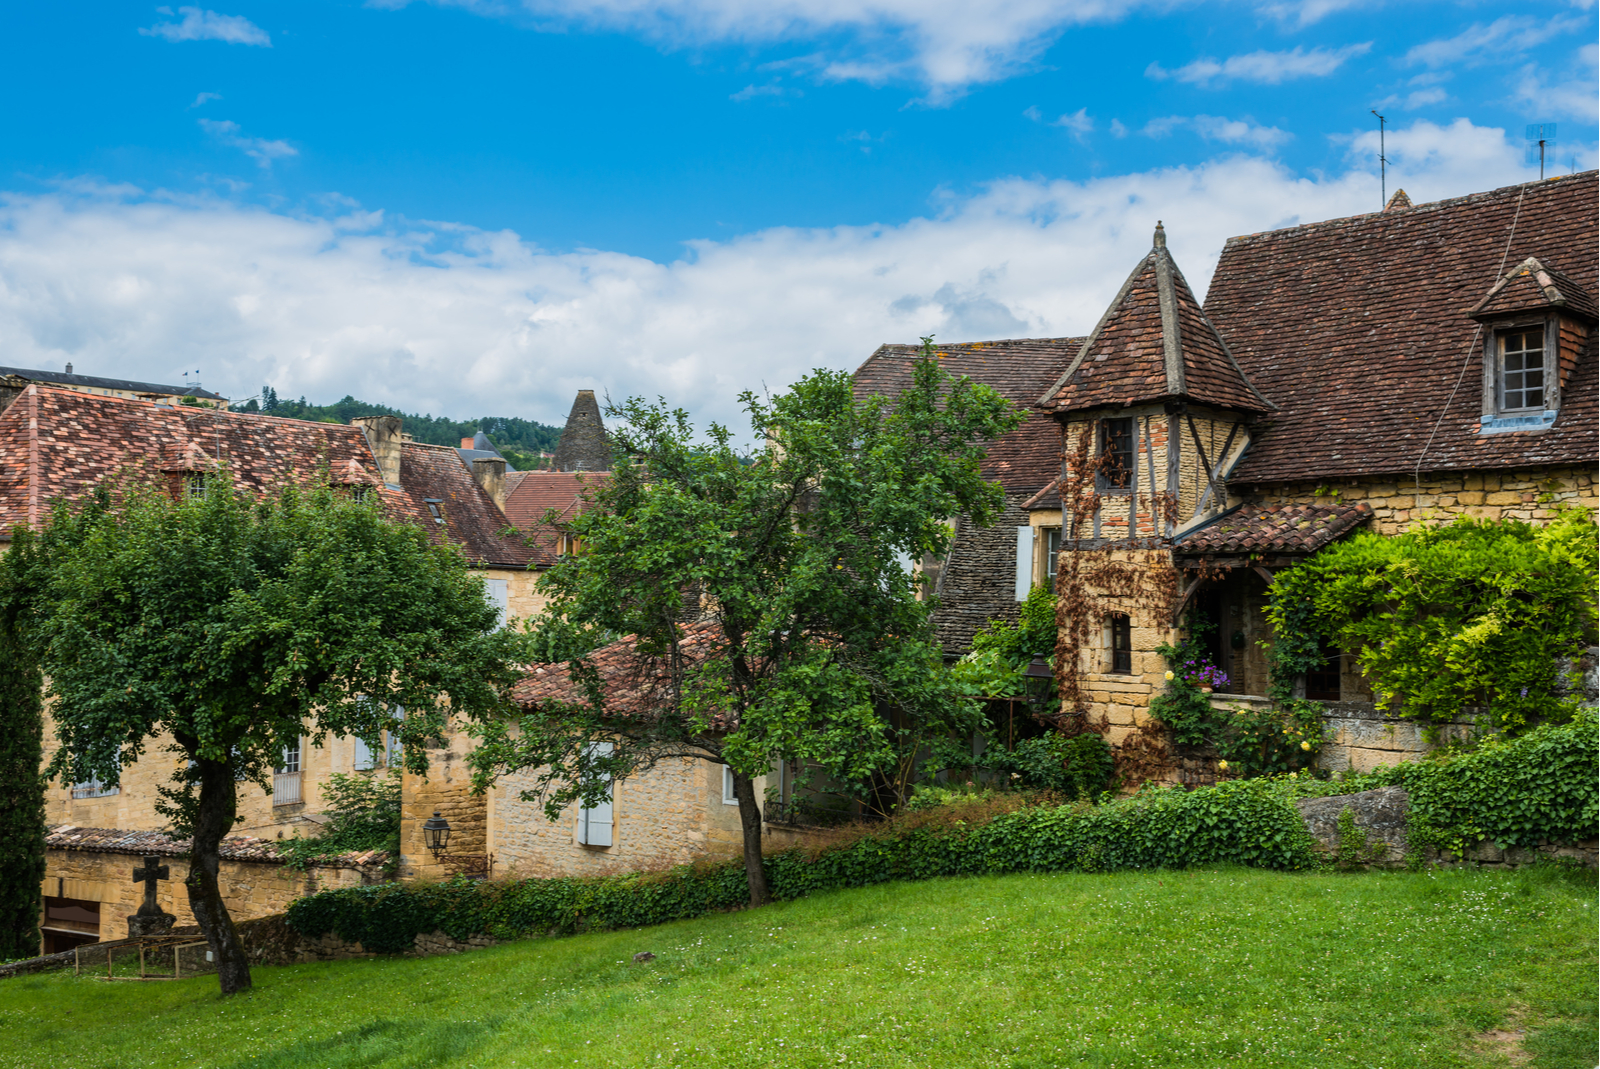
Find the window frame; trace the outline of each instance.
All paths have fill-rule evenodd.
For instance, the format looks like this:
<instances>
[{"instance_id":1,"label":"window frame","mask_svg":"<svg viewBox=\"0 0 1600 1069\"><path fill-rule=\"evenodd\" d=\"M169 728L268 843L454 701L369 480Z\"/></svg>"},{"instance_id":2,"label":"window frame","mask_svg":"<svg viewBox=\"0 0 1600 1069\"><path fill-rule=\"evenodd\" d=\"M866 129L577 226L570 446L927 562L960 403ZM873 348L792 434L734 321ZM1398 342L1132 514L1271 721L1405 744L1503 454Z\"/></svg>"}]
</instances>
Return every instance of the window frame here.
<instances>
[{"instance_id":1,"label":"window frame","mask_svg":"<svg viewBox=\"0 0 1600 1069\"><path fill-rule=\"evenodd\" d=\"M615 784L615 778L608 775L606 779L606 800L603 806L589 807L580 800L576 833L578 844L591 847L608 848L615 846ZM614 752L614 743L607 741L588 743L591 752L603 757L608 756ZM605 814L603 819L596 820L592 815L601 812Z\"/></svg>"},{"instance_id":2,"label":"window frame","mask_svg":"<svg viewBox=\"0 0 1600 1069\"><path fill-rule=\"evenodd\" d=\"M1052 590L1055 586L1062 535L1062 527L1041 527L1041 541L1043 549L1043 573Z\"/></svg>"},{"instance_id":3,"label":"window frame","mask_svg":"<svg viewBox=\"0 0 1600 1069\"><path fill-rule=\"evenodd\" d=\"M733 775L730 765L722 764L722 805L738 806L739 802L734 792Z\"/></svg>"},{"instance_id":4,"label":"window frame","mask_svg":"<svg viewBox=\"0 0 1600 1069\"><path fill-rule=\"evenodd\" d=\"M1111 612L1107 616L1109 664L1108 674L1132 675L1131 618L1126 612ZM1118 643L1119 632L1124 644L1120 648Z\"/></svg>"},{"instance_id":5,"label":"window frame","mask_svg":"<svg viewBox=\"0 0 1600 1069\"><path fill-rule=\"evenodd\" d=\"M1097 441L1097 463L1095 471L1096 489L1103 494L1123 495L1135 493L1136 487L1137 452L1137 423L1133 417L1109 417L1098 420ZM1113 454L1111 447L1113 426L1126 428L1126 448L1117 450L1115 456L1126 455L1127 461L1125 466L1119 462L1110 473L1106 459ZM1113 481L1112 474L1120 476L1120 481Z\"/></svg>"},{"instance_id":6,"label":"window frame","mask_svg":"<svg viewBox=\"0 0 1600 1069\"><path fill-rule=\"evenodd\" d=\"M1482 358L1482 402L1479 433L1544 430L1553 424L1560 407L1560 321L1557 315L1522 315L1484 324ZM1512 335L1543 333L1542 399L1538 405L1512 408L1506 405L1505 341Z\"/></svg>"}]
</instances>

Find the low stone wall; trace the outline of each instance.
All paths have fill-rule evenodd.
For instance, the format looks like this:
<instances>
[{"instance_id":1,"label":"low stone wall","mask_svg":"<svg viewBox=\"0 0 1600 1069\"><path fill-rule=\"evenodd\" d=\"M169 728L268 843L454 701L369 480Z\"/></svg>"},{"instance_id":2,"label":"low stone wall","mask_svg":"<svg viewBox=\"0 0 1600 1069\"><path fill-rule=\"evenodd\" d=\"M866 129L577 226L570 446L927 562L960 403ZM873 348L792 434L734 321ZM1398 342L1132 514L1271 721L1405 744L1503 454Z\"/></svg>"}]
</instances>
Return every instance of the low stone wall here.
<instances>
[{"instance_id":1,"label":"low stone wall","mask_svg":"<svg viewBox=\"0 0 1600 1069\"><path fill-rule=\"evenodd\" d=\"M1331 772L1350 771L1365 773L1383 765L1392 765L1421 758L1441 744L1470 739L1478 726L1472 721L1427 723L1387 715L1371 702L1327 702L1324 715L1325 739L1317 765ZM1272 707L1271 700L1259 695L1213 695L1212 706L1220 710L1241 708L1264 709Z\"/></svg>"},{"instance_id":2,"label":"low stone wall","mask_svg":"<svg viewBox=\"0 0 1600 1069\"><path fill-rule=\"evenodd\" d=\"M346 942L332 932L314 938L300 935L287 926L283 914L257 919L240 924L238 930L254 964L279 965L373 957L380 955L366 950L359 942ZM459 942L441 931L418 935L406 956L425 957L456 953L496 945L497 941L488 935L475 935Z\"/></svg>"},{"instance_id":3,"label":"low stone wall","mask_svg":"<svg viewBox=\"0 0 1600 1069\"><path fill-rule=\"evenodd\" d=\"M1353 794L1303 799L1295 804L1322 855L1351 867L1400 868L1412 863L1409 841L1409 796L1403 787L1392 786ZM1425 850L1417 861L1438 864L1469 863L1483 867L1514 868L1542 861L1563 860L1594 870L1600 863L1600 839L1573 843L1540 842L1536 847L1502 849L1491 841L1479 842L1461 857L1447 851ZM1347 828L1340 829L1340 821L1347 810L1351 817Z\"/></svg>"}]
</instances>

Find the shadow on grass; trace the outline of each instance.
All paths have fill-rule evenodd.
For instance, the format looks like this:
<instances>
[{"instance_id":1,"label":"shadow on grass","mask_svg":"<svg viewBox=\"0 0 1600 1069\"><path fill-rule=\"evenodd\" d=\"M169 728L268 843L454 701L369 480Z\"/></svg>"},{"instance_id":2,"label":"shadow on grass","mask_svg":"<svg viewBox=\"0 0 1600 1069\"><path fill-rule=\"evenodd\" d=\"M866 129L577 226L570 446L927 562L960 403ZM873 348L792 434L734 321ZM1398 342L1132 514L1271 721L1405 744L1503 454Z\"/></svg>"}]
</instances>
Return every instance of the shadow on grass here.
<instances>
[{"instance_id":1,"label":"shadow on grass","mask_svg":"<svg viewBox=\"0 0 1600 1069\"><path fill-rule=\"evenodd\" d=\"M1532 1065L1556 1069L1590 1069L1600 1063L1600 1039L1596 1036L1600 1025L1600 1017L1594 1004L1583 1000L1558 1000L1553 1007L1558 1019L1550 1020L1544 1025L1530 1030L1525 1041L1525 1049L1534 1056Z\"/></svg>"},{"instance_id":2,"label":"shadow on grass","mask_svg":"<svg viewBox=\"0 0 1600 1069\"><path fill-rule=\"evenodd\" d=\"M273 1051L232 1062L228 1069L304 1069L308 1066L331 1069L426 1069L472 1053L501 1028L501 1018L482 1022L430 1022L378 1020L331 1037L301 1042Z\"/></svg>"}]
</instances>

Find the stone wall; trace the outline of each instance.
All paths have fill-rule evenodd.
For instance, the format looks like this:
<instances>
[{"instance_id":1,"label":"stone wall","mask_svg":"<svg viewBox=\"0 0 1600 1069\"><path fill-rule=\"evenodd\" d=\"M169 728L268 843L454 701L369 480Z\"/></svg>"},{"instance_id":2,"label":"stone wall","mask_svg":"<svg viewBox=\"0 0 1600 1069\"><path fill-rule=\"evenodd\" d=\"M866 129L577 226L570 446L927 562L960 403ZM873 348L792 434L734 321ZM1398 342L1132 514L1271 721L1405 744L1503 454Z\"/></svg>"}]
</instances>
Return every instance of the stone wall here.
<instances>
[{"instance_id":1,"label":"stone wall","mask_svg":"<svg viewBox=\"0 0 1600 1069\"><path fill-rule=\"evenodd\" d=\"M1375 512L1369 528L1384 534L1398 534L1418 523L1447 523L1459 515L1490 519L1512 518L1540 524L1553 518L1552 505L1578 506L1592 512L1600 507L1594 468L1584 465L1555 465L1527 469L1463 473L1423 473L1419 480L1395 476L1262 486L1230 486L1230 504L1253 503L1268 505L1325 505L1335 501L1347 504L1366 502Z\"/></svg>"},{"instance_id":2,"label":"stone wall","mask_svg":"<svg viewBox=\"0 0 1600 1069\"><path fill-rule=\"evenodd\" d=\"M473 741L459 726L448 738L446 747L428 750L429 768L425 775L405 771L402 781L401 855L398 871L399 878L440 877L448 874L448 866L435 859L425 846L421 825L437 811L450 824L451 834L446 853L459 856L483 855L492 851L488 835L488 797L471 793L471 773L465 762Z\"/></svg>"},{"instance_id":3,"label":"stone wall","mask_svg":"<svg viewBox=\"0 0 1600 1069\"><path fill-rule=\"evenodd\" d=\"M100 902L100 936L103 940L128 937L126 918L143 904L144 884L132 882L131 872L143 863L138 855L88 850L52 849L46 851L47 874L41 888L43 896ZM319 890L367 884L382 878L378 869L337 866L309 866L303 873L277 862L222 860L218 877L225 903L236 921L282 912L293 899ZM165 912L176 915L178 927L195 924L184 883L190 867L187 859L162 856L161 863L169 868L169 879L157 882L157 903Z\"/></svg>"},{"instance_id":4,"label":"stone wall","mask_svg":"<svg viewBox=\"0 0 1600 1069\"><path fill-rule=\"evenodd\" d=\"M738 856L743 842L738 806L723 803L722 766L699 760L680 759L661 763L648 773L615 783L613 790L613 845L605 848L577 843L578 807L568 807L554 823L547 820L539 803L521 801L520 792L533 786L534 776L526 773L503 777L491 793L490 837L498 876L540 877L566 875L598 875L664 868L704 858ZM757 798L763 798L769 782L767 776L754 781Z\"/></svg>"}]
</instances>

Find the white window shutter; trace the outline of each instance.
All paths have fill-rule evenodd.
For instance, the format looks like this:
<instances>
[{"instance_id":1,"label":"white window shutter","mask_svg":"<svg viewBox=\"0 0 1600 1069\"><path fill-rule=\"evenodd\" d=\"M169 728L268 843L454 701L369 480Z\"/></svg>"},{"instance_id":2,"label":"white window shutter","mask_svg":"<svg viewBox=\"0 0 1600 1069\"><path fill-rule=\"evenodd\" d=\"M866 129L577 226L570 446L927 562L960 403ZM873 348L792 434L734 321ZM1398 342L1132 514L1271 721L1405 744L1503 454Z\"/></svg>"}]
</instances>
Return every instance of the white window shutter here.
<instances>
[{"instance_id":1,"label":"white window shutter","mask_svg":"<svg viewBox=\"0 0 1600 1069\"><path fill-rule=\"evenodd\" d=\"M1031 526L1017 527L1015 590L1015 599L1020 602L1026 600L1033 584L1033 564L1034 530Z\"/></svg>"},{"instance_id":2,"label":"white window shutter","mask_svg":"<svg viewBox=\"0 0 1600 1069\"><path fill-rule=\"evenodd\" d=\"M909 575L914 573L914 563L910 553L902 549L895 552L895 559L903 571Z\"/></svg>"},{"instance_id":3,"label":"white window shutter","mask_svg":"<svg viewBox=\"0 0 1600 1069\"><path fill-rule=\"evenodd\" d=\"M496 628L504 627L507 621L508 609L508 581L503 579L496 579L490 578L485 580L485 600L498 611Z\"/></svg>"},{"instance_id":4,"label":"white window shutter","mask_svg":"<svg viewBox=\"0 0 1600 1069\"><path fill-rule=\"evenodd\" d=\"M372 747L365 741L358 737L353 739L354 751L354 757L352 766L355 771L371 771L375 766L373 751Z\"/></svg>"},{"instance_id":5,"label":"white window shutter","mask_svg":"<svg viewBox=\"0 0 1600 1069\"><path fill-rule=\"evenodd\" d=\"M580 809L579 822L579 842L584 845L599 846L613 846L613 797L614 784L608 778L605 797L599 804L593 807L585 806ZM590 755L601 757L608 756L613 752L613 744L608 742L591 744Z\"/></svg>"}]
</instances>

